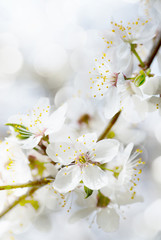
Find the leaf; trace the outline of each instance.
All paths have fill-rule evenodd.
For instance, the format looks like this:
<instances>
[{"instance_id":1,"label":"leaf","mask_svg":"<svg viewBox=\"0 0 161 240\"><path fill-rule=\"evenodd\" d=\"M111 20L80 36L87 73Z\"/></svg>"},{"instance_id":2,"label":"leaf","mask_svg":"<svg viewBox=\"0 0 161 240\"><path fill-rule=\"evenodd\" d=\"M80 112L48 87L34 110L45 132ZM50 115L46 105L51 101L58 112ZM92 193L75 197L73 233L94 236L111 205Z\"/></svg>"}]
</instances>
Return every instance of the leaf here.
<instances>
[{"instance_id":1,"label":"leaf","mask_svg":"<svg viewBox=\"0 0 161 240\"><path fill-rule=\"evenodd\" d=\"M89 189L88 187L84 186L84 188L86 195L85 199L92 195L93 191L94 190Z\"/></svg>"}]
</instances>

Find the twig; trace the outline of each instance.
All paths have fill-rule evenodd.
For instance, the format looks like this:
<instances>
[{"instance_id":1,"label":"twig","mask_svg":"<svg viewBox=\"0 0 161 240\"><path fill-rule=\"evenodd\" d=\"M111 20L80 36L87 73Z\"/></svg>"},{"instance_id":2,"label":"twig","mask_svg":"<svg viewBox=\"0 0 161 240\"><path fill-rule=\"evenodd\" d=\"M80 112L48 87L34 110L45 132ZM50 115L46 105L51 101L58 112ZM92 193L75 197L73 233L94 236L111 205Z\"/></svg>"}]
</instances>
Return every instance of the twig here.
<instances>
[{"instance_id":1,"label":"twig","mask_svg":"<svg viewBox=\"0 0 161 240\"><path fill-rule=\"evenodd\" d=\"M120 111L116 113L113 117L104 131L99 137L97 141L99 141L105 138L115 123L119 117L121 112L121 109Z\"/></svg>"},{"instance_id":2,"label":"twig","mask_svg":"<svg viewBox=\"0 0 161 240\"><path fill-rule=\"evenodd\" d=\"M4 216L6 214L16 206L23 200L30 196L32 196L34 193L36 191L42 187L52 182L54 179L53 180L41 179L33 182L27 183L30 184L30 186L27 187L31 187L32 187L27 193L21 196L10 205L3 211L2 212L0 215L0 218ZM23 185L19 185L20 188L20 186L22 187L26 187L25 185L26 185L28 184L22 184ZM33 184L31 186L31 183ZM14 187L17 188L18 188L18 187Z\"/></svg>"},{"instance_id":3,"label":"twig","mask_svg":"<svg viewBox=\"0 0 161 240\"><path fill-rule=\"evenodd\" d=\"M31 189L25 194L20 197L16 200L9 206L0 214L0 218L4 216L6 214L16 206L23 200L27 197L33 195L33 193L39 188L33 188Z\"/></svg>"},{"instance_id":4,"label":"twig","mask_svg":"<svg viewBox=\"0 0 161 240\"><path fill-rule=\"evenodd\" d=\"M46 178L44 178L34 181L30 181L27 183L22 184L10 185L0 186L0 190L8 190L20 188L31 187L42 186L50 183L55 179L51 180L50 178L50 180Z\"/></svg>"},{"instance_id":5,"label":"twig","mask_svg":"<svg viewBox=\"0 0 161 240\"><path fill-rule=\"evenodd\" d=\"M151 51L148 57L147 56L147 60L144 62L145 68L144 66L144 70L147 70L149 68L158 52L159 49L161 45L161 31L159 31L155 39L155 41Z\"/></svg>"}]
</instances>

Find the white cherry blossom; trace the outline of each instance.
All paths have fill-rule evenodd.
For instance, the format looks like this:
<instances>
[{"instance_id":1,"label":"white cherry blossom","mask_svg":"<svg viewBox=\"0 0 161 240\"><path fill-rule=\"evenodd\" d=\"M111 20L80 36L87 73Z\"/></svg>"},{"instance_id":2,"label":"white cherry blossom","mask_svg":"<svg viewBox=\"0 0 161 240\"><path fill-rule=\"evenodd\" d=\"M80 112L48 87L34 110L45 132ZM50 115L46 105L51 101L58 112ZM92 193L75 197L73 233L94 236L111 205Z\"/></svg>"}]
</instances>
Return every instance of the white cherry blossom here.
<instances>
[{"instance_id":1,"label":"white cherry blossom","mask_svg":"<svg viewBox=\"0 0 161 240\"><path fill-rule=\"evenodd\" d=\"M118 151L119 147L119 141L112 139L107 139L96 142L97 138L96 134L87 134L80 137L76 141L69 143L64 142L48 144L47 153L52 160L64 166L58 173L54 182L54 188L58 191L64 193L74 189L78 186L81 180L82 180L85 186L89 188L94 190L99 189L104 186L108 183L108 174L100 168L100 165L108 162L112 160L116 155Z\"/></svg>"},{"instance_id":2,"label":"white cherry blossom","mask_svg":"<svg viewBox=\"0 0 161 240\"><path fill-rule=\"evenodd\" d=\"M65 115L67 110L67 105L65 104L49 115L49 112L51 107L48 98L41 98L38 102L33 108L30 114L24 115L17 115L10 117L9 121L8 121L10 125L13 124L15 128L18 133L18 138L23 139L20 143L21 143L23 148L30 149L36 146L40 141L43 136L46 136L51 133L59 131L64 123L65 119Z\"/></svg>"}]
</instances>

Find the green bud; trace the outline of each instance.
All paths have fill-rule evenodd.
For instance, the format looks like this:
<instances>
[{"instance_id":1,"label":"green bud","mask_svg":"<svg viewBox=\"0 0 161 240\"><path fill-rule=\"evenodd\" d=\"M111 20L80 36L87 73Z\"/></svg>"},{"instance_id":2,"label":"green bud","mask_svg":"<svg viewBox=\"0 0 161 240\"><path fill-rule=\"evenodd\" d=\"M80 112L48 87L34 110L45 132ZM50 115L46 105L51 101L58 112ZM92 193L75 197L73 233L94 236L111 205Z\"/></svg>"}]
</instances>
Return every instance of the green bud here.
<instances>
[{"instance_id":1,"label":"green bud","mask_svg":"<svg viewBox=\"0 0 161 240\"><path fill-rule=\"evenodd\" d=\"M8 123L5 125L13 127L15 132L18 133L16 137L22 140L25 139L30 138L28 137L32 136L32 133L27 130L29 129L24 126L20 124Z\"/></svg>"},{"instance_id":2,"label":"green bud","mask_svg":"<svg viewBox=\"0 0 161 240\"><path fill-rule=\"evenodd\" d=\"M146 81L146 76L144 71L142 70L141 70L139 75L135 78L134 83L136 87L140 87L143 83L144 85L145 79Z\"/></svg>"}]
</instances>

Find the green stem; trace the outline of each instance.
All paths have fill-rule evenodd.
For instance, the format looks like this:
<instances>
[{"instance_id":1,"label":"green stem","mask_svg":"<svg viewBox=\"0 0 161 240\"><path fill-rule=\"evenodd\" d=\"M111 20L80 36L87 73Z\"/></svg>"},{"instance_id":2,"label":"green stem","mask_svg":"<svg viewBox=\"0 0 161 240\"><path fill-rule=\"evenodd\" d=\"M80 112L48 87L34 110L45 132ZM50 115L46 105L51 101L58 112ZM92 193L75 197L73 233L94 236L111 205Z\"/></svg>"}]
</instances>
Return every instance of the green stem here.
<instances>
[{"instance_id":1,"label":"green stem","mask_svg":"<svg viewBox=\"0 0 161 240\"><path fill-rule=\"evenodd\" d=\"M17 199L9 206L2 212L1 211L0 218L4 216L5 215L16 206L23 200L30 196L32 196L34 192L38 189L38 187L36 188L37 187L30 189L28 192Z\"/></svg>"},{"instance_id":2,"label":"green stem","mask_svg":"<svg viewBox=\"0 0 161 240\"><path fill-rule=\"evenodd\" d=\"M19 188L32 187L42 186L50 183L55 179L51 180L50 180L46 178L44 178L37 180L28 182L28 183L21 184L11 185L0 186L0 190L10 190Z\"/></svg>"},{"instance_id":3,"label":"green stem","mask_svg":"<svg viewBox=\"0 0 161 240\"><path fill-rule=\"evenodd\" d=\"M102 170L106 170L109 171L114 172L114 170L103 167L101 167Z\"/></svg>"},{"instance_id":4,"label":"green stem","mask_svg":"<svg viewBox=\"0 0 161 240\"><path fill-rule=\"evenodd\" d=\"M145 66L145 65L138 53L137 54L136 48L136 44L131 44L131 50L136 57L140 63L140 65L143 69Z\"/></svg>"},{"instance_id":5,"label":"green stem","mask_svg":"<svg viewBox=\"0 0 161 240\"><path fill-rule=\"evenodd\" d=\"M116 122L120 115L121 111L120 109L120 111L116 113L113 117L104 131L99 137L97 141L99 141L105 139L107 135L113 126Z\"/></svg>"}]
</instances>

